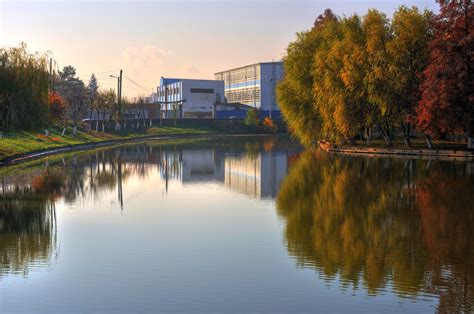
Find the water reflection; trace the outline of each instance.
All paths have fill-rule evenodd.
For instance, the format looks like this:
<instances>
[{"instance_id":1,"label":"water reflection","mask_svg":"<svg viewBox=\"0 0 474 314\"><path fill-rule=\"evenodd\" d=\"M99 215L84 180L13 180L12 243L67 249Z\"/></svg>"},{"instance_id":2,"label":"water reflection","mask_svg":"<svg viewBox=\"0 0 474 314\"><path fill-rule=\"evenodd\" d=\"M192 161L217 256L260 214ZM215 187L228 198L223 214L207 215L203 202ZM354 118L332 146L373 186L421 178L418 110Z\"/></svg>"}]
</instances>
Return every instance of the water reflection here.
<instances>
[{"instance_id":1,"label":"water reflection","mask_svg":"<svg viewBox=\"0 0 474 314\"><path fill-rule=\"evenodd\" d=\"M300 266L313 268L328 281L336 280L344 287L365 288L371 296L388 289L406 297L415 298L431 295L439 296L438 310L442 312L474 311L474 234L471 229L474 224L474 204L472 200L472 188L474 184L473 164L458 163L332 156L322 153L304 153L292 164L289 173L282 184L277 200L277 211L286 222L285 236L288 250Z\"/></svg>"},{"instance_id":2,"label":"water reflection","mask_svg":"<svg viewBox=\"0 0 474 314\"><path fill-rule=\"evenodd\" d=\"M0 274L21 273L26 276L31 268L48 265L56 254L56 237L55 204L58 199L68 204L81 203L88 199L99 201L112 192L116 194L116 202L124 209L127 205L124 201L124 185L130 178L138 178L142 180L150 176L157 176L163 179L164 183L163 189L167 192L172 181L183 185L217 183L227 187L231 190L253 197L273 197L277 194L279 185L286 173L288 157L297 146L273 137L247 145L235 141L231 144L222 141L189 143L185 145L146 143L72 154L66 156L50 158L44 161L33 162L28 166L12 172L1 168L2 184L0 202Z\"/></svg>"},{"instance_id":3,"label":"water reflection","mask_svg":"<svg viewBox=\"0 0 474 314\"><path fill-rule=\"evenodd\" d=\"M34 176L30 184L21 186L3 183L1 188L0 207L0 278L7 274L19 274L26 276L31 268L48 266L52 257L55 256L56 246L56 229L54 200L61 196L64 189L64 184L59 174L45 172L40 175Z\"/></svg>"}]
</instances>

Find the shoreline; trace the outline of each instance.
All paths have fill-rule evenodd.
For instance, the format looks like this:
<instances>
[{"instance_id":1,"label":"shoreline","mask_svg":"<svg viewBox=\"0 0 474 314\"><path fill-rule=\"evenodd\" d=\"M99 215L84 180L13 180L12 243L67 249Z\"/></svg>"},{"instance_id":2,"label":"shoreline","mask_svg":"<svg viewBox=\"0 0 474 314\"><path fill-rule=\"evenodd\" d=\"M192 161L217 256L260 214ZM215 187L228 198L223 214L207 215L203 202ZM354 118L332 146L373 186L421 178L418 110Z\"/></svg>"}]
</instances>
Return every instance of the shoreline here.
<instances>
[{"instance_id":1,"label":"shoreline","mask_svg":"<svg viewBox=\"0 0 474 314\"><path fill-rule=\"evenodd\" d=\"M94 142L69 145L54 148L50 148L28 152L7 157L0 160L0 167L5 167L57 154L67 152L85 150L116 145L136 142L158 140L205 138L218 138L246 136L252 137L263 136L270 136L273 134L234 134L212 133L203 133L199 134L178 134L156 135L151 135L127 138L109 140Z\"/></svg>"},{"instance_id":2,"label":"shoreline","mask_svg":"<svg viewBox=\"0 0 474 314\"><path fill-rule=\"evenodd\" d=\"M463 161L474 161L474 152L462 150L442 149L422 149L414 148L410 149L390 148L360 147L348 145L337 145L325 140L318 141L318 147L328 153L333 153L347 155L354 155L372 157L384 157L407 158L427 159L432 160Z\"/></svg>"}]
</instances>

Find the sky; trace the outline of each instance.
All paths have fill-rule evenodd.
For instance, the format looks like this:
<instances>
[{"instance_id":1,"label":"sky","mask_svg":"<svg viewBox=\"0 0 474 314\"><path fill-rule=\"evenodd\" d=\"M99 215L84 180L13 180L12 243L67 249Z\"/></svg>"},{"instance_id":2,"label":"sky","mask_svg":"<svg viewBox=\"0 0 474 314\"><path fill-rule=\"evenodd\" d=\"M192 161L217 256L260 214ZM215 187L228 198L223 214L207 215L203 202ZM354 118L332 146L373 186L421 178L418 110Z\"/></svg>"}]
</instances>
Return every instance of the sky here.
<instances>
[{"instance_id":1,"label":"sky","mask_svg":"<svg viewBox=\"0 0 474 314\"><path fill-rule=\"evenodd\" d=\"M87 83L92 73L96 73L102 88L116 88L116 80L108 75L118 75L119 69L123 69L125 78L123 82L123 95L130 97L149 94L158 85L161 76L191 78L214 79L214 73L224 70L258 62L278 61L283 57L288 43L295 39L295 33L311 28L316 16L322 13L325 8L330 8L338 15L364 14L369 8L375 8L391 16L399 5L416 6L420 9L429 9L437 12L438 6L434 0L343 0L336 1L318 0L202 0L108 1L44 1L0 0L0 47L17 45L24 41L32 52L52 52L58 69L70 64L77 69L78 76Z\"/></svg>"}]
</instances>

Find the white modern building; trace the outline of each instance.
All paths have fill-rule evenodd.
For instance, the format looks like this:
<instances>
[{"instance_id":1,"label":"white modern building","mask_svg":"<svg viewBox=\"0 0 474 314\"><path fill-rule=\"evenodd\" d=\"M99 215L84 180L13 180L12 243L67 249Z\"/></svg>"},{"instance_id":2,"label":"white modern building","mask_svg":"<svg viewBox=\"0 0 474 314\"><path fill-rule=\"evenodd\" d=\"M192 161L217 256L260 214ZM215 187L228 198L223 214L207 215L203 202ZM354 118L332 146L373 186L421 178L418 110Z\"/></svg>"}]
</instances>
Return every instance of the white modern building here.
<instances>
[{"instance_id":1,"label":"white modern building","mask_svg":"<svg viewBox=\"0 0 474 314\"><path fill-rule=\"evenodd\" d=\"M165 78L161 77L160 84L157 88L156 100L160 103L163 116L170 118L212 118L214 114L215 105L224 101L224 81L220 80L181 79L175 78Z\"/></svg>"},{"instance_id":2,"label":"white modern building","mask_svg":"<svg viewBox=\"0 0 474 314\"><path fill-rule=\"evenodd\" d=\"M283 75L283 62L263 62L215 73L215 79L225 81L225 96L228 103L241 103L261 110L266 115L271 112L277 116L280 116L279 108L276 100L275 87L278 81L282 79Z\"/></svg>"}]
</instances>

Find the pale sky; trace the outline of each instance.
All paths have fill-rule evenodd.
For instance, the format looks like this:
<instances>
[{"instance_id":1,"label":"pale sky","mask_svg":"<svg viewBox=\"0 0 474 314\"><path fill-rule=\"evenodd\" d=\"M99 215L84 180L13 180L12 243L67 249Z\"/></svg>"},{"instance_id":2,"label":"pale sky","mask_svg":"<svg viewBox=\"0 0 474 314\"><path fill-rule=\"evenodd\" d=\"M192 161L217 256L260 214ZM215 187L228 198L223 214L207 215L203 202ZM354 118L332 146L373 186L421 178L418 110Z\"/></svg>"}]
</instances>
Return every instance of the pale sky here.
<instances>
[{"instance_id":1,"label":"pale sky","mask_svg":"<svg viewBox=\"0 0 474 314\"><path fill-rule=\"evenodd\" d=\"M20 1L0 0L0 46L17 46L21 41L26 42L31 51L52 51L59 68L69 64L76 67L78 75L87 83L92 72L98 74L99 84L102 88L116 87L116 81L108 77L122 69L127 76L147 90L142 89L124 78L123 92L125 96L148 95L158 84L161 76L172 77L214 79L215 72L254 63L281 59L289 42L294 39L295 33L310 28L316 16L323 12L325 8L330 8L338 15L364 14L368 8L377 8L390 16L399 5L417 6L420 10L427 8L437 12L438 6L434 0L342 0L338 1L316 0L230 0L120 1ZM103 72L116 70L107 74Z\"/></svg>"}]
</instances>

